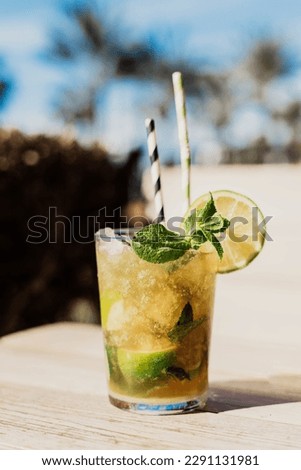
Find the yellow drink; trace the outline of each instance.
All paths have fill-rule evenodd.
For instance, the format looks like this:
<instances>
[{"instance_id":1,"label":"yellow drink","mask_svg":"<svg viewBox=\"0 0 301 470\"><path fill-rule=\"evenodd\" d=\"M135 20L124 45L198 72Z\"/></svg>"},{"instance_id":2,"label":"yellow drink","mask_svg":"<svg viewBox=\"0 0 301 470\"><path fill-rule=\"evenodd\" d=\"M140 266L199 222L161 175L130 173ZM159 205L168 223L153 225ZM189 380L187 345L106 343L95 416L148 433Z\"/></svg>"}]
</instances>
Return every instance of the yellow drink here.
<instances>
[{"instance_id":1,"label":"yellow drink","mask_svg":"<svg viewBox=\"0 0 301 470\"><path fill-rule=\"evenodd\" d=\"M217 256L215 252L190 251L176 261L160 264L150 263L139 258L128 243L117 238L111 239L103 231L96 233L96 247L102 323L106 351L110 402L118 407L139 412L149 412L155 414L172 413L191 410L205 405L208 384L208 356L217 264Z\"/></svg>"}]
</instances>

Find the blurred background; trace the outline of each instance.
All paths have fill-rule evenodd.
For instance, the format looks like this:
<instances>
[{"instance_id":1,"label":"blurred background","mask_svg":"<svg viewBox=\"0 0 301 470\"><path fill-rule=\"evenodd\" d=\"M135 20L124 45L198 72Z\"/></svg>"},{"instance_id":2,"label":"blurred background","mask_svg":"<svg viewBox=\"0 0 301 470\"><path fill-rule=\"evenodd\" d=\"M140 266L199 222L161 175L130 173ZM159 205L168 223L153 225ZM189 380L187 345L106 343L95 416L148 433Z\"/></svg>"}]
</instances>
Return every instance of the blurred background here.
<instances>
[{"instance_id":1,"label":"blurred background","mask_svg":"<svg viewBox=\"0 0 301 470\"><path fill-rule=\"evenodd\" d=\"M0 6L0 153L1 294L0 334L6 334L23 328L64 319L98 322L98 304L92 228L89 217L105 206L116 223L120 214L142 216L151 191L141 188L142 175L148 165L144 123L146 116L156 120L160 159L167 168L180 162L171 75L176 70L182 71L185 84L192 162L199 167L218 165L297 165L301 160L301 6L298 0L279 1L275 0L213 0L209 3L196 0L143 2L136 0L13 0L2 0ZM60 217L80 216L81 229L87 231L87 244L64 243L64 229L55 244L45 243L31 245L26 242L29 218L36 216L47 217L51 206L56 206ZM113 212L116 207L122 207L119 215Z\"/></svg>"},{"instance_id":2,"label":"blurred background","mask_svg":"<svg viewBox=\"0 0 301 470\"><path fill-rule=\"evenodd\" d=\"M183 72L188 99L190 136L193 158L197 163L295 161L300 159L298 142L301 108L300 18L301 8L298 0L288 0L285 5L275 0L268 0L263 3L258 0L214 0L206 5L196 0L179 1L155 0L148 4L137 0L43 0L14 1L2 0L0 8L0 32L1 122L4 127L17 128L27 133L63 134L77 139L83 143L99 142L121 157L134 147L144 145L144 117L151 114L157 121L162 161L169 163L178 163L177 136L170 73L179 69Z\"/></svg>"}]
</instances>

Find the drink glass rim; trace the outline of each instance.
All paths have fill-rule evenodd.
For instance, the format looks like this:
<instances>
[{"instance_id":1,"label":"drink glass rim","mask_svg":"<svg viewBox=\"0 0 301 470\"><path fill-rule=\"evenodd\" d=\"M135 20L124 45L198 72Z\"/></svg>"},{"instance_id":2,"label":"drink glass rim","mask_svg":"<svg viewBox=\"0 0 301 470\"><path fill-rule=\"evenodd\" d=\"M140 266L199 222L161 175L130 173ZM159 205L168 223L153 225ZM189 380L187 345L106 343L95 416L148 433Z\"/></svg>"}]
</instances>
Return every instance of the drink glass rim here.
<instances>
[{"instance_id":1,"label":"drink glass rim","mask_svg":"<svg viewBox=\"0 0 301 470\"><path fill-rule=\"evenodd\" d=\"M142 227L135 227L119 228L109 229L108 231L108 227L100 229L95 233L95 240L98 241L108 241L113 239L115 240L124 241L130 239L132 239L136 232L137 233L140 229L141 231Z\"/></svg>"}]
</instances>

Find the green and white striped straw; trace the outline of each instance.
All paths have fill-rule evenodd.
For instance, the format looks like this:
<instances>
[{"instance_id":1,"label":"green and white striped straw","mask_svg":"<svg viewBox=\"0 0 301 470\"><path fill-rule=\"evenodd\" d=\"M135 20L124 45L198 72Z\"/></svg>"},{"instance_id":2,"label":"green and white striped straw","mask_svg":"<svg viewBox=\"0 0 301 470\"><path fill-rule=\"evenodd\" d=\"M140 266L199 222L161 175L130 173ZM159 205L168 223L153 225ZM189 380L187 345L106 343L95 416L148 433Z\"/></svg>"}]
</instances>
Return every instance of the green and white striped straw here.
<instances>
[{"instance_id":1,"label":"green and white striped straw","mask_svg":"<svg viewBox=\"0 0 301 470\"><path fill-rule=\"evenodd\" d=\"M181 173L182 181L183 203L184 212L186 212L190 205L190 173L191 161L188 131L186 113L185 95L183 85L182 74L179 72L174 72L172 76L174 91L175 102L177 118L179 139L181 156Z\"/></svg>"}]
</instances>

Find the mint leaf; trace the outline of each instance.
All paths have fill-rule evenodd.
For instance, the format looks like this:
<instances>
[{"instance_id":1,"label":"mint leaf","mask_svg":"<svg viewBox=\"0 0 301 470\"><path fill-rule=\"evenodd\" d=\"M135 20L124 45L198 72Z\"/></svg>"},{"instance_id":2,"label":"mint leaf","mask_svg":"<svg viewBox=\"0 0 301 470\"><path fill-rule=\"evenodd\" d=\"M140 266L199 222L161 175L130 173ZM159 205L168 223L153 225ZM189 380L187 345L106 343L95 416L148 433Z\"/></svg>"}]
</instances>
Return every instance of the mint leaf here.
<instances>
[{"instance_id":1,"label":"mint leaf","mask_svg":"<svg viewBox=\"0 0 301 470\"><path fill-rule=\"evenodd\" d=\"M224 223L221 231L219 232L223 232L227 230L226 229L230 226L231 223L228 219L224 218L223 221L224 219Z\"/></svg>"},{"instance_id":2,"label":"mint leaf","mask_svg":"<svg viewBox=\"0 0 301 470\"><path fill-rule=\"evenodd\" d=\"M166 371L167 375L171 375L171 376L175 377L181 381L185 380L183 379L191 380L189 373L188 373L182 368L174 366L171 366L166 369Z\"/></svg>"},{"instance_id":3,"label":"mint leaf","mask_svg":"<svg viewBox=\"0 0 301 470\"><path fill-rule=\"evenodd\" d=\"M205 315L199 319L190 322L182 325L176 325L168 334L169 339L173 342L178 342L182 341L184 337L194 329L200 325L207 319Z\"/></svg>"},{"instance_id":4,"label":"mint leaf","mask_svg":"<svg viewBox=\"0 0 301 470\"><path fill-rule=\"evenodd\" d=\"M225 232L231 223L219 214L218 215L212 194L210 192L210 198L203 209L194 209L184 222L186 233L189 233L191 246L194 249L198 249L201 245L207 241L211 242L217 252L219 257L222 258L223 254L223 249L221 244L217 237L213 234Z\"/></svg>"},{"instance_id":5,"label":"mint leaf","mask_svg":"<svg viewBox=\"0 0 301 470\"><path fill-rule=\"evenodd\" d=\"M179 319L177 323L177 325L183 325L193 321L193 312L191 304L188 302L184 307L182 311Z\"/></svg>"},{"instance_id":6,"label":"mint leaf","mask_svg":"<svg viewBox=\"0 0 301 470\"><path fill-rule=\"evenodd\" d=\"M213 233L209 232L205 232L205 234L207 238L207 240L211 242L214 247L215 248L220 259L222 259L224 251L222 246L220 242L216 236Z\"/></svg>"},{"instance_id":7,"label":"mint leaf","mask_svg":"<svg viewBox=\"0 0 301 470\"><path fill-rule=\"evenodd\" d=\"M217 227L218 228L222 228L223 224L222 222L223 218L217 213L215 205L211 192L210 194L210 198L203 209L194 209L186 219L185 218L184 225L185 231L187 234L191 234L197 230L203 228L203 226L209 224ZM214 221L212 218L216 214Z\"/></svg>"},{"instance_id":8,"label":"mint leaf","mask_svg":"<svg viewBox=\"0 0 301 470\"><path fill-rule=\"evenodd\" d=\"M169 339L173 342L179 342L191 331L197 327L204 322L208 317L204 316L197 320L193 320L193 313L192 308L189 302L188 302L183 309L179 319L177 323L168 333Z\"/></svg>"},{"instance_id":9,"label":"mint leaf","mask_svg":"<svg viewBox=\"0 0 301 470\"><path fill-rule=\"evenodd\" d=\"M209 231L213 233L218 233L223 229L224 225L224 221L223 217L219 214L215 214L210 218L206 220L208 221L202 222L197 224L197 229L201 229L204 231Z\"/></svg>"},{"instance_id":10,"label":"mint leaf","mask_svg":"<svg viewBox=\"0 0 301 470\"><path fill-rule=\"evenodd\" d=\"M143 228L143 229L136 233L132 241L132 247L138 256L146 261L154 263L164 263L178 259L190 248L190 241L177 233L167 230L162 224L153 224Z\"/></svg>"},{"instance_id":11,"label":"mint leaf","mask_svg":"<svg viewBox=\"0 0 301 470\"><path fill-rule=\"evenodd\" d=\"M199 230L192 235L191 242L191 247L196 250L199 249L200 246L207 241L207 238L205 234L202 230Z\"/></svg>"},{"instance_id":12,"label":"mint leaf","mask_svg":"<svg viewBox=\"0 0 301 470\"><path fill-rule=\"evenodd\" d=\"M191 242L193 246L193 248L198 249L201 245L203 243L207 241L208 241L213 245L217 252L220 259L222 259L222 258L224 251L220 241L218 239L214 234L213 232L202 230L198 230L193 236Z\"/></svg>"},{"instance_id":13,"label":"mint leaf","mask_svg":"<svg viewBox=\"0 0 301 470\"><path fill-rule=\"evenodd\" d=\"M190 215L186 217L184 221L184 225L185 233L189 235L190 234L194 232L196 228L197 216L197 211L195 208L190 214Z\"/></svg>"},{"instance_id":14,"label":"mint leaf","mask_svg":"<svg viewBox=\"0 0 301 470\"><path fill-rule=\"evenodd\" d=\"M212 194L210 191L210 198L208 202L206 204L204 208L196 212L199 212L198 217L200 217L204 222L211 218L217 212Z\"/></svg>"}]
</instances>

